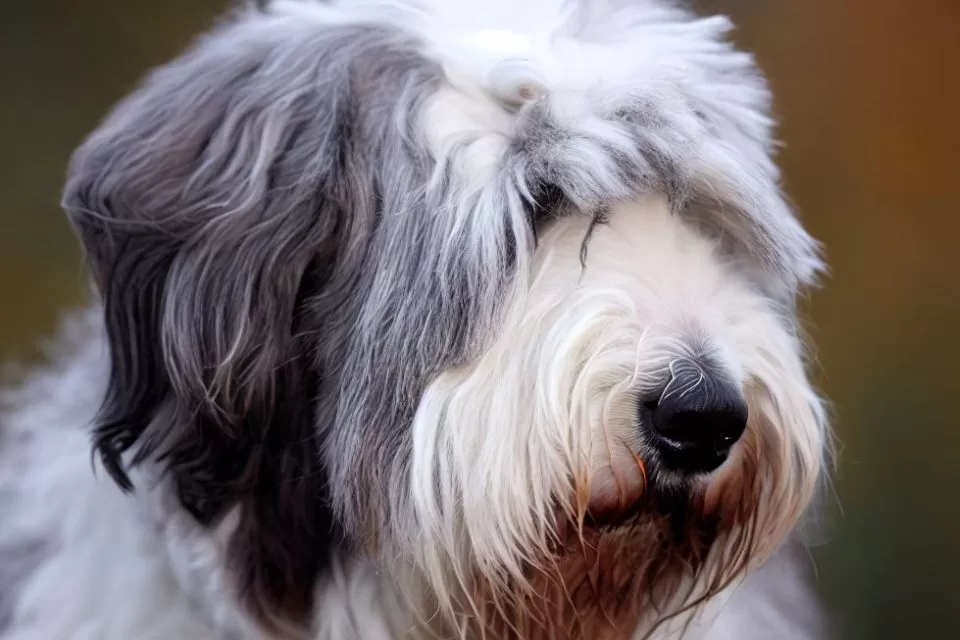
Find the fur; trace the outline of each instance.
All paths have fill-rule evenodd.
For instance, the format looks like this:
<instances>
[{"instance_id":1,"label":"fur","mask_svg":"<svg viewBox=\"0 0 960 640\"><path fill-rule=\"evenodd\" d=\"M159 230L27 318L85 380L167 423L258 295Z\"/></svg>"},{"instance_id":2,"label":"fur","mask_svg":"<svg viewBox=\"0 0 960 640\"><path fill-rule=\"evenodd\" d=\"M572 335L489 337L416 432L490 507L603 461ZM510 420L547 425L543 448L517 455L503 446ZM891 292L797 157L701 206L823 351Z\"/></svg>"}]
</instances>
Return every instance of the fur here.
<instances>
[{"instance_id":1,"label":"fur","mask_svg":"<svg viewBox=\"0 0 960 640\"><path fill-rule=\"evenodd\" d=\"M772 582L808 594L802 564L790 543L826 472L830 431L807 376L794 301L822 268L816 247L780 193L766 85L751 58L724 40L730 24L653 0L418 0L275 0L233 13L124 99L73 155L63 205L86 251L98 295L91 309L68 325L61 355L11 395L3 420L0 477L5 527L0 534L0 574L13 576L0 596L4 640L114 638L659 637L708 633L710 637L822 637L815 603L806 617L782 605L774 588L740 599L739 583ZM689 477L666 468L637 403L676 393L702 393L705 379L723 379L742 393L750 413L745 434L714 473ZM764 564L773 556L785 570L775 578Z\"/></svg>"}]
</instances>

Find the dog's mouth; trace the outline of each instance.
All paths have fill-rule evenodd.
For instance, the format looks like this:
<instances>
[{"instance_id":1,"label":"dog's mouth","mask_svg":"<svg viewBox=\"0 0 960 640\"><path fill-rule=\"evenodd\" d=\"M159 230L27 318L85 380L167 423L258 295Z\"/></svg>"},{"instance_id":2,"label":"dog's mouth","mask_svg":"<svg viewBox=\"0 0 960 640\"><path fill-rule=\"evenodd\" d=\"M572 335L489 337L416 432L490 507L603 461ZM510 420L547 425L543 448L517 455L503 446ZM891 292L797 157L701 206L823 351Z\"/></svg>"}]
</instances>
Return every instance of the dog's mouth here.
<instances>
[{"instance_id":1,"label":"dog's mouth","mask_svg":"<svg viewBox=\"0 0 960 640\"><path fill-rule=\"evenodd\" d=\"M729 500L738 506L732 512L711 501L711 493L723 487L735 491L749 487L742 483L727 484L723 477L681 476L661 466L654 455L646 464L628 451L606 457L606 464L597 464L589 482L574 489L582 508L556 508L556 538L544 560L532 564L521 588L507 589L504 602L492 597L481 579L477 597L497 603L489 608L489 638L527 638L625 640L633 636L643 616L644 624L656 625L725 587L730 577L739 573L750 555L755 527L747 494L729 494ZM725 540L720 562L709 563L717 540ZM688 591L694 583L705 587L699 592Z\"/></svg>"},{"instance_id":2,"label":"dog's mouth","mask_svg":"<svg viewBox=\"0 0 960 640\"><path fill-rule=\"evenodd\" d=\"M702 495L696 488L660 487L654 484L641 493L626 491L622 495L632 498L618 503L606 493L603 500L592 503L580 519L558 515L558 543L549 562L531 573L532 597L522 600L522 611L507 606L511 623L521 629L519 636L493 633L491 637L522 637L570 640L583 637L607 640L632 638L643 611L649 610L665 617L672 615L673 598L682 587L684 577L696 576L703 566L717 533L717 520L704 515ZM524 626L528 619L536 621L531 630Z\"/></svg>"},{"instance_id":3,"label":"dog's mouth","mask_svg":"<svg viewBox=\"0 0 960 640\"><path fill-rule=\"evenodd\" d=\"M672 483L668 485L648 484L642 494L638 495L635 499L620 503L602 502L589 505L583 519L583 526L590 529L607 529L630 526L647 515L679 522L688 520L692 512L697 512L700 517L710 517L704 508L703 490L700 485L693 483L680 484Z\"/></svg>"},{"instance_id":4,"label":"dog's mouth","mask_svg":"<svg viewBox=\"0 0 960 640\"><path fill-rule=\"evenodd\" d=\"M694 520L701 526L712 527L724 508L723 494L730 483L731 465L724 464L709 473L679 473L661 461L657 453L641 457L630 449L622 448L594 471L588 484L589 491L577 492L588 497L579 503L584 506L577 518L566 517L571 521L567 526L574 526L583 531L606 531L634 527L639 523L655 519L674 529L675 537L679 538L685 535L684 527Z\"/></svg>"},{"instance_id":5,"label":"dog's mouth","mask_svg":"<svg viewBox=\"0 0 960 640\"><path fill-rule=\"evenodd\" d=\"M609 468L593 476L585 508L575 517L561 510L557 511L557 529L561 543L585 532L600 532L632 527L651 518L677 524L688 522L692 514L696 513L698 517L709 518L704 499L706 485L701 478L684 479L673 474L663 473L656 466L645 464L637 458L631 466L621 465L614 474Z\"/></svg>"},{"instance_id":6,"label":"dog's mouth","mask_svg":"<svg viewBox=\"0 0 960 640\"><path fill-rule=\"evenodd\" d=\"M615 502L605 501L591 503L584 514L583 523L587 528L604 528L627 525L632 521L649 506L648 490L644 490L633 499Z\"/></svg>"},{"instance_id":7,"label":"dog's mouth","mask_svg":"<svg viewBox=\"0 0 960 640\"><path fill-rule=\"evenodd\" d=\"M582 525L590 527L622 526L633 522L638 514L649 512L669 515L680 509L685 512L693 505L702 510L702 515L709 518L717 505L715 500L705 500L704 496L716 492L725 482L738 451L738 441L714 447L707 447L702 460L697 457L696 464L679 468L670 457L664 453L664 438L647 434L648 438L634 447L625 445L612 450L606 449L602 459L594 459L594 469L584 491L578 487L574 493L582 498L574 504L586 505L583 512ZM644 453L635 453L637 448Z\"/></svg>"}]
</instances>

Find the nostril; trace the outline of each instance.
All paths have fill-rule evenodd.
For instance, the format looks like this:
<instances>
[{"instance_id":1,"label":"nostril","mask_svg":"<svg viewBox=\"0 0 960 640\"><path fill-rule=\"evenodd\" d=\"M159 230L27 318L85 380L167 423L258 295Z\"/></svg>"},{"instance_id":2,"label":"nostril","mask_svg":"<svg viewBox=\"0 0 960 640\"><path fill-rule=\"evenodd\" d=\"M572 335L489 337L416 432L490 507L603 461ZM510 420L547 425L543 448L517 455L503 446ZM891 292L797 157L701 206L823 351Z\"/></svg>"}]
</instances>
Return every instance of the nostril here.
<instances>
[{"instance_id":1,"label":"nostril","mask_svg":"<svg viewBox=\"0 0 960 640\"><path fill-rule=\"evenodd\" d=\"M641 403L641 422L661 452L664 463L668 466L689 472L704 472L713 470L725 460L731 448L743 436L748 420L748 407L737 386L721 377L710 377L698 372L697 384L682 385L683 393L663 393L656 399L650 399Z\"/></svg>"}]
</instances>

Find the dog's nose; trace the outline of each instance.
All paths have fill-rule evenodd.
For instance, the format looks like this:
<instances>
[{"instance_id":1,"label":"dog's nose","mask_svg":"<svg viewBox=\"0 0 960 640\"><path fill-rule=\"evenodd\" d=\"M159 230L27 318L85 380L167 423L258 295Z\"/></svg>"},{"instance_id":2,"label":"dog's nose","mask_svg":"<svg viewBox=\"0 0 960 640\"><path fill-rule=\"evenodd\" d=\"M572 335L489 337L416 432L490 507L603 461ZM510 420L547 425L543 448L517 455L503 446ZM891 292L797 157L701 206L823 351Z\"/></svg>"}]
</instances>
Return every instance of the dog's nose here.
<instances>
[{"instance_id":1,"label":"dog's nose","mask_svg":"<svg viewBox=\"0 0 960 640\"><path fill-rule=\"evenodd\" d=\"M641 402L641 423L658 451L662 463L668 468L688 474L707 473L719 467L727 458L731 449L745 431L748 417L747 405L738 387L724 376L711 373L693 363L673 370L670 382L656 397Z\"/></svg>"}]
</instances>

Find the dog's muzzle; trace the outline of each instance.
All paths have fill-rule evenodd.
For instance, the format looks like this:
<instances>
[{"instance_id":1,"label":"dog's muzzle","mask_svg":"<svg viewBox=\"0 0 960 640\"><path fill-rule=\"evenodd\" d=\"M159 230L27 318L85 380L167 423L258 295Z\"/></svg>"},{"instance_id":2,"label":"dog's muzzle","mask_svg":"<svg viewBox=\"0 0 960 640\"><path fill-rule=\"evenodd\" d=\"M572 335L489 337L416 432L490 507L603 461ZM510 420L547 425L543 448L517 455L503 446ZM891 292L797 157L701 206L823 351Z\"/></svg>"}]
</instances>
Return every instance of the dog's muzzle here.
<instances>
[{"instance_id":1,"label":"dog's muzzle","mask_svg":"<svg viewBox=\"0 0 960 640\"><path fill-rule=\"evenodd\" d=\"M646 439L657 451L661 463L666 469L686 475L709 473L722 465L746 428L748 416L747 404L737 385L726 376L691 361L681 361L672 368L670 381L663 389L639 401L640 423Z\"/></svg>"}]
</instances>

